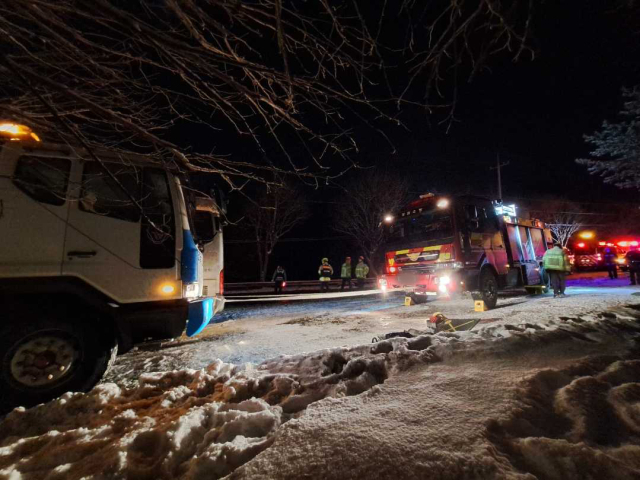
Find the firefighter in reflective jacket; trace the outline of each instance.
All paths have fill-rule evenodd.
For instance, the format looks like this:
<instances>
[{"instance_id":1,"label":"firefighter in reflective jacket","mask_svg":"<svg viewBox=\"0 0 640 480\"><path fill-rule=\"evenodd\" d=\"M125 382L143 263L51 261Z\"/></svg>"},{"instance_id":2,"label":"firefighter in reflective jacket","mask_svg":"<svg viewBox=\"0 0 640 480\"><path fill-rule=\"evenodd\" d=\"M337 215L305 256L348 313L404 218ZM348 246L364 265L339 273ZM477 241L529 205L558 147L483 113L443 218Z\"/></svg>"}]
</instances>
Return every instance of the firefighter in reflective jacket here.
<instances>
[{"instance_id":1,"label":"firefighter in reflective jacket","mask_svg":"<svg viewBox=\"0 0 640 480\"><path fill-rule=\"evenodd\" d=\"M364 257L360 255L359 260L357 266L356 264L355 272L357 283L358 288L360 289L364 288L365 280L369 272L369 267L364 261Z\"/></svg>"},{"instance_id":2,"label":"firefighter in reflective jacket","mask_svg":"<svg viewBox=\"0 0 640 480\"><path fill-rule=\"evenodd\" d=\"M351 257L346 257L345 262L341 268L341 281L342 279L341 288L343 292L345 285L348 285L350 291L352 287L351 277L352 279L352 272Z\"/></svg>"},{"instance_id":3,"label":"firefighter in reflective jacket","mask_svg":"<svg viewBox=\"0 0 640 480\"><path fill-rule=\"evenodd\" d=\"M323 258L322 263L318 270L319 277L320 283L321 291L329 291L329 283L331 279L331 275L333 275L333 270L332 266L328 262L328 258Z\"/></svg>"},{"instance_id":4,"label":"firefighter in reflective jacket","mask_svg":"<svg viewBox=\"0 0 640 480\"><path fill-rule=\"evenodd\" d=\"M559 244L554 244L553 248L546 251L543 257L543 268L549 275L554 292L554 297L565 297L566 279L566 273L570 271L571 268L568 256Z\"/></svg>"}]
</instances>

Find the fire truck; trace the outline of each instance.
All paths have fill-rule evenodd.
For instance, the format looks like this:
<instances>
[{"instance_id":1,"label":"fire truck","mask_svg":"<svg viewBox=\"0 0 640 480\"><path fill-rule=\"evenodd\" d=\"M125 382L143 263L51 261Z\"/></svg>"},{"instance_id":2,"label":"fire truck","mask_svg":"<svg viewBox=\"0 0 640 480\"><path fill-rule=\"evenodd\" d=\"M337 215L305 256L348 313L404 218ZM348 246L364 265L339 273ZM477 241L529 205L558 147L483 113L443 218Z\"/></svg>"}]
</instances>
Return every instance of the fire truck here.
<instances>
[{"instance_id":1,"label":"fire truck","mask_svg":"<svg viewBox=\"0 0 640 480\"><path fill-rule=\"evenodd\" d=\"M454 196L441 196L425 194L393 215L385 217L389 235L385 256L385 274L378 279L380 289L385 290L397 289L403 291L417 303L425 303L429 297L452 297L468 291L472 292L476 298L482 299L488 308L495 308L500 290L544 283L541 265L542 257L552 241L550 232L541 221L517 218L515 205L504 205L482 197L466 195Z\"/></svg>"},{"instance_id":2,"label":"fire truck","mask_svg":"<svg viewBox=\"0 0 640 480\"><path fill-rule=\"evenodd\" d=\"M637 249L640 243L636 240L621 240L617 241L613 240L587 240L581 239L572 244L575 270L602 270L606 269L605 260L605 254L608 249L616 256L616 262L623 271L626 267L625 262L625 256L629 249Z\"/></svg>"},{"instance_id":3,"label":"fire truck","mask_svg":"<svg viewBox=\"0 0 640 480\"><path fill-rule=\"evenodd\" d=\"M606 246L606 241L601 247L595 239L586 240L582 239L571 244L573 255L573 265L575 269L579 271L590 270L598 270L604 268L604 262L603 251Z\"/></svg>"}]
</instances>

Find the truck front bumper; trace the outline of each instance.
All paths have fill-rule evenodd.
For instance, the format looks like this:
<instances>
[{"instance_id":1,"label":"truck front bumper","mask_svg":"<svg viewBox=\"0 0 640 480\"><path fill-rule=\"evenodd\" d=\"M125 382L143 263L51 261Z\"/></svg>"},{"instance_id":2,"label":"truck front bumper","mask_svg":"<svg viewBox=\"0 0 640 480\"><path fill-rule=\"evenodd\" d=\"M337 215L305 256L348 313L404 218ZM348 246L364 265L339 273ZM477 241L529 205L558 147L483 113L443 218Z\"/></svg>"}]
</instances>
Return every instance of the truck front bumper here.
<instances>
[{"instance_id":1,"label":"truck front bumper","mask_svg":"<svg viewBox=\"0 0 640 480\"><path fill-rule=\"evenodd\" d=\"M206 297L198 299L189 303L186 331L187 336L191 337L198 334L208 325L215 314L221 312L224 308L225 299L221 296L216 296L212 297Z\"/></svg>"}]
</instances>

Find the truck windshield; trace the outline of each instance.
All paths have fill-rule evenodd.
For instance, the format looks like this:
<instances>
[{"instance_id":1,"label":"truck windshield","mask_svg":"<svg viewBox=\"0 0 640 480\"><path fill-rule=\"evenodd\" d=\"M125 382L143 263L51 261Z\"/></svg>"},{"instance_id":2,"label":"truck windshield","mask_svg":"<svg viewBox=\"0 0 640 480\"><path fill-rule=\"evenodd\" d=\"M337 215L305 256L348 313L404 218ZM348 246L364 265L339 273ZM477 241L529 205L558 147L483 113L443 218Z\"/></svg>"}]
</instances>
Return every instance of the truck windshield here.
<instances>
[{"instance_id":1,"label":"truck windshield","mask_svg":"<svg viewBox=\"0 0 640 480\"><path fill-rule=\"evenodd\" d=\"M389 228L390 238L391 242L403 239L411 241L434 240L453 236L453 224L450 212L438 210L436 211L423 212L418 216L399 220Z\"/></svg>"},{"instance_id":2,"label":"truck windshield","mask_svg":"<svg viewBox=\"0 0 640 480\"><path fill-rule=\"evenodd\" d=\"M218 229L218 222L209 210L202 211L198 207L198 196L203 195L187 184L182 186L183 195L185 199L186 208L191 231L194 238L197 243L207 243L211 242L217 233Z\"/></svg>"}]
</instances>

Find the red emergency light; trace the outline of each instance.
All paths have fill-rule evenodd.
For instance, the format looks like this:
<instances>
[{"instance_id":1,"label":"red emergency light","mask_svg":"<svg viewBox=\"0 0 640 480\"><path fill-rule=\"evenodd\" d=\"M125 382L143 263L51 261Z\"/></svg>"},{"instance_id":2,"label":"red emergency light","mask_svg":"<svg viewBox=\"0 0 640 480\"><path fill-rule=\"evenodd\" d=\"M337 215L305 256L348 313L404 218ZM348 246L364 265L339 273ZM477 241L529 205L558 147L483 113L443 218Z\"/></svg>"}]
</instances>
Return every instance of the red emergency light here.
<instances>
[{"instance_id":1,"label":"red emergency light","mask_svg":"<svg viewBox=\"0 0 640 480\"><path fill-rule=\"evenodd\" d=\"M628 242L624 241L620 241L622 242L618 242L618 246L622 247L626 247L628 246Z\"/></svg>"},{"instance_id":2,"label":"red emergency light","mask_svg":"<svg viewBox=\"0 0 640 480\"><path fill-rule=\"evenodd\" d=\"M586 247L585 246L585 243L583 242L581 242L577 244L577 247L582 248Z\"/></svg>"},{"instance_id":3,"label":"red emergency light","mask_svg":"<svg viewBox=\"0 0 640 480\"><path fill-rule=\"evenodd\" d=\"M600 243L599 241L599 246L606 246L606 242L602 241Z\"/></svg>"},{"instance_id":4,"label":"red emergency light","mask_svg":"<svg viewBox=\"0 0 640 480\"><path fill-rule=\"evenodd\" d=\"M397 269L396 268L395 266L392 266L388 267L389 274L390 273L395 273Z\"/></svg>"},{"instance_id":5,"label":"red emergency light","mask_svg":"<svg viewBox=\"0 0 640 480\"><path fill-rule=\"evenodd\" d=\"M636 247L640 244L639 243L638 241L631 241L630 244L630 246L635 247Z\"/></svg>"}]
</instances>

